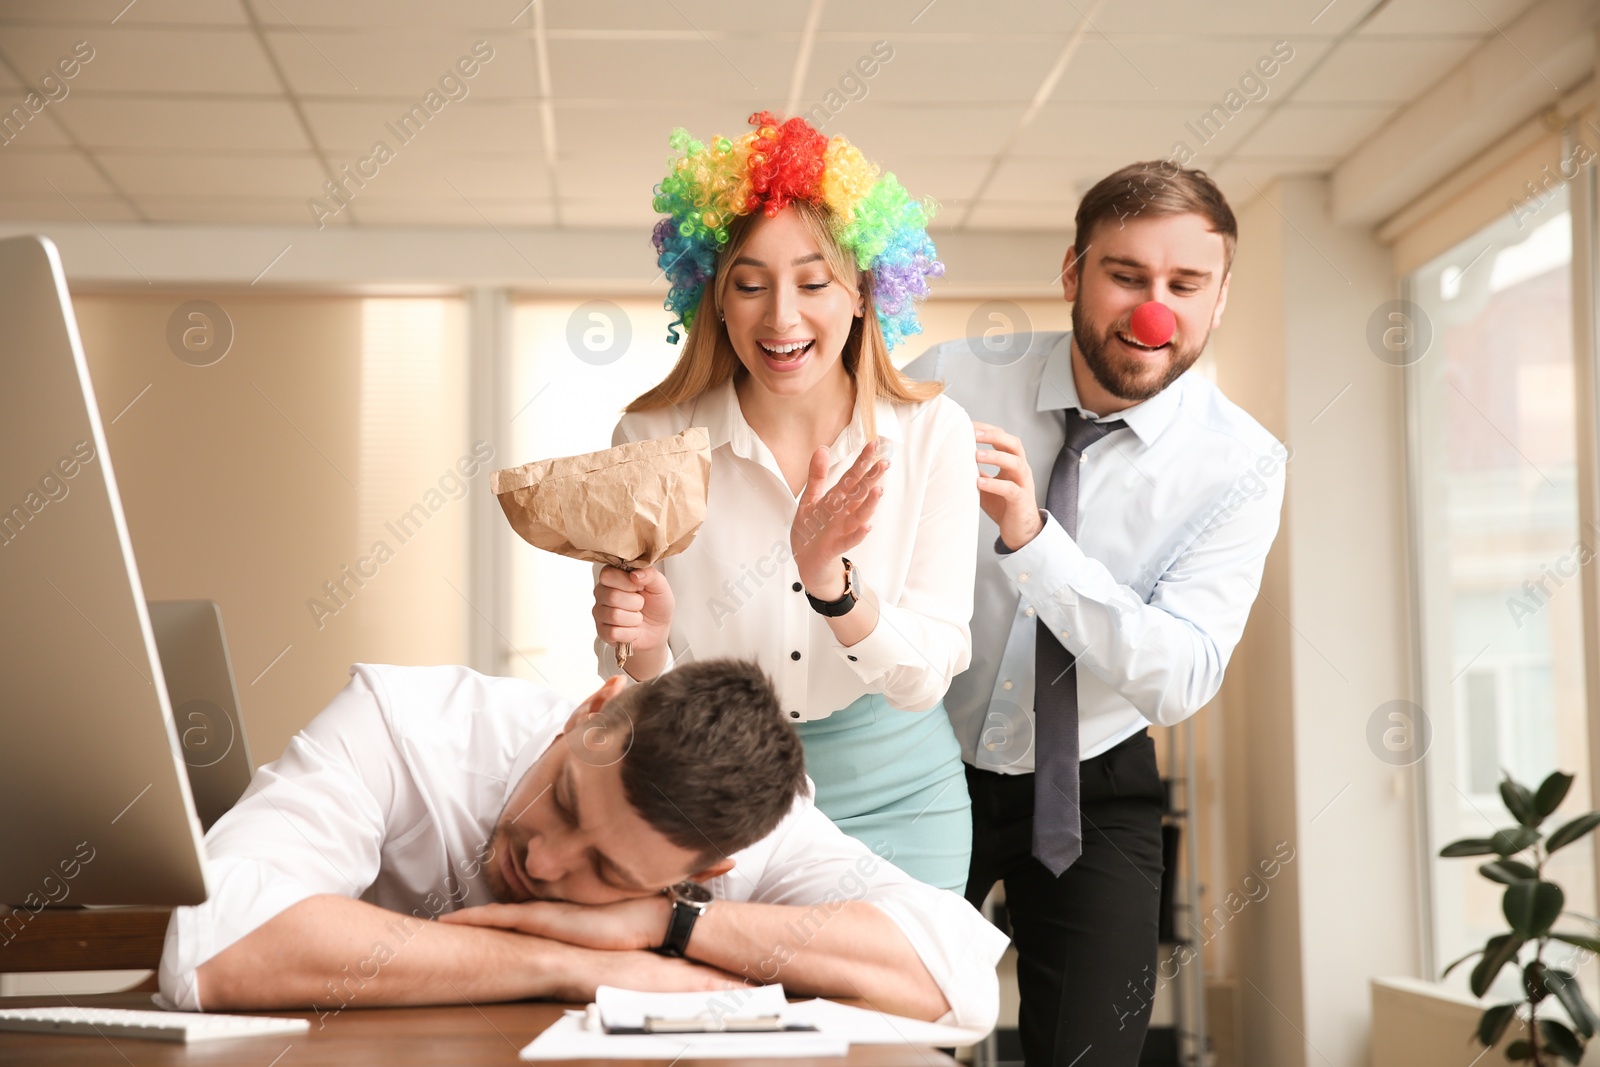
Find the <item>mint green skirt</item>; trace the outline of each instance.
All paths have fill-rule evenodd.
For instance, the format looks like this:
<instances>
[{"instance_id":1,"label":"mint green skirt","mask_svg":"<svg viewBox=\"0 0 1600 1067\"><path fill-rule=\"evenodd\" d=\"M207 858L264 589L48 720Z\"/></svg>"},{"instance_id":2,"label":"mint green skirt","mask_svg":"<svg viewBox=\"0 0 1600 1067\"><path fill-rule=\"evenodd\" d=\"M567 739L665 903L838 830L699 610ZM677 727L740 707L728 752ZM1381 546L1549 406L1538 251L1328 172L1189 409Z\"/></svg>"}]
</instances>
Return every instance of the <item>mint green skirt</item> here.
<instances>
[{"instance_id":1,"label":"mint green skirt","mask_svg":"<svg viewBox=\"0 0 1600 1067\"><path fill-rule=\"evenodd\" d=\"M816 805L841 829L912 876L932 885L963 894L967 880L972 842L971 808L959 746L942 703L924 712L910 712L893 708L881 695L869 694L824 719L794 724L803 742L808 772L817 787Z\"/></svg>"}]
</instances>

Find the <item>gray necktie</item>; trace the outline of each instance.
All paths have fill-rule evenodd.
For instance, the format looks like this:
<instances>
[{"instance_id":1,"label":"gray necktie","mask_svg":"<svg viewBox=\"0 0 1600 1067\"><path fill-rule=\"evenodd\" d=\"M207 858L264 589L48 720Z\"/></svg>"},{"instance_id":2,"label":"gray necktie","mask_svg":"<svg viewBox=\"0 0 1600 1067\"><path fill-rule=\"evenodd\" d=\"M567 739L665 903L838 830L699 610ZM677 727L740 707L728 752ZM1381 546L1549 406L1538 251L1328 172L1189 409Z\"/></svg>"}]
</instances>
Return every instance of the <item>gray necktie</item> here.
<instances>
[{"instance_id":1,"label":"gray necktie","mask_svg":"<svg viewBox=\"0 0 1600 1067\"><path fill-rule=\"evenodd\" d=\"M1033 827L1033 854L1057 877L1074 863L1083 850L1079 801L1079 727L1075 659L1039 616L1036 633L1035 738L1035 805ZM1085 448L1103 436L1126 425L1121 419L1100 424L1086 420L1078 409L1065 410L1066 438L1052 471L1046 497L1047 508L1072 538L1076 538L1080 465Z\"/></svg>"}]
</instances>

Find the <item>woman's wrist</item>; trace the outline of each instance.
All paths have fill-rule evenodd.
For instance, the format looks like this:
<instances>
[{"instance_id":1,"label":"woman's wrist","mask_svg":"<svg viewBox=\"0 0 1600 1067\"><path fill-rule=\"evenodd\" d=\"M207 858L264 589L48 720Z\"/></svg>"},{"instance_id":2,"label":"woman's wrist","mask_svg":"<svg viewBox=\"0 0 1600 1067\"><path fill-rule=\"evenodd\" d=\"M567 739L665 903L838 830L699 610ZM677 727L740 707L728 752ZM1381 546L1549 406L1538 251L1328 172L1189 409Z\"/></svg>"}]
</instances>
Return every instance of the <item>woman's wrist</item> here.
<instances>
[{"instance_id":1,"label":"woman's wrist","mask_svg":"<svg viewBox=\"0 0 1600 1067\"><path fill-rule=\"evenodd\" d=\"M819 600L831 602L844 596L847 586L843 557L837 557L818 568L811 575L801 574L801 581L806 592Z\"/></svg>"},{"instance_id":2,"label":"woman's wrist","mask_svg":"<svg viewBox=\"0 0 1600 1067\"><path fill-rule=\"evenodd\" d=\"M652 681L660 675L664 669L667 661L667 647L663 645L646 651L635 651L622 667L623 672L636 682L642 683Z\"/></svg>"}]
</instances>

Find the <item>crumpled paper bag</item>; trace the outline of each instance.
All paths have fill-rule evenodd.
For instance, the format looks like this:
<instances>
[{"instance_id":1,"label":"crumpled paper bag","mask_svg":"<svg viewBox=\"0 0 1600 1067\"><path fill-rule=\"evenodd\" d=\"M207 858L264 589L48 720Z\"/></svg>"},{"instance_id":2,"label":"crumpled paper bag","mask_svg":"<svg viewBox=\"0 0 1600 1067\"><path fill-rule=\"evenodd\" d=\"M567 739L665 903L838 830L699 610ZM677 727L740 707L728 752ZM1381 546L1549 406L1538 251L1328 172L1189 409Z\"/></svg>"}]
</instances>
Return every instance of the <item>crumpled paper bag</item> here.
<instances>
[{"instance_id":1,"label":"crumpled paper bag","mask_svg":"<svg viewBox=\"0 0 1600 1067\"><path fill-rule=\"evenodd\" d=\"M512 528L530 544L568 557L620 567L625 570L642 569L689 547L705 518L711 466L708 429L693 426L671 438L629 442L599 452L544 460L494 472L490 483ZM626 643L615 650L619 667L624 666L632 650Z\"/></svg>"}]
</instances>

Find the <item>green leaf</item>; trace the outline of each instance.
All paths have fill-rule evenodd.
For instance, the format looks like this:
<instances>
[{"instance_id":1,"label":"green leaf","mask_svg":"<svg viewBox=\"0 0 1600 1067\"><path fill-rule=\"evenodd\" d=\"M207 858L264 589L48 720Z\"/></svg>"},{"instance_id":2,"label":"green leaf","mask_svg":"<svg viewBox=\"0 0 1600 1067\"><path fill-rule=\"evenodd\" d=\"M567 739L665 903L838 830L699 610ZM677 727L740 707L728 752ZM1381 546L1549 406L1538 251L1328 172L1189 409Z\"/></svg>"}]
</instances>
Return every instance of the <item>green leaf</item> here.
<instances>
[{"instance_id":1,"label":"green leaf","mask_svg":"<svg viewBox=\"0 0 1600 1067\"><path fill-rule=\"evenodd\" d=\"M1472 951L1455 960L1445 967L1440 976L1441 980L1447 976L1457 966L1474 957L1482 954L1485 950L1481 948Z\"/></svg>"},{"instance_id":2,"label":"green leaf","mask_svg":"<svg viewBox=\"0 0 1600 1067\"><path fill-rule=\"evenodd\" d=\"M1517 826L1497 831L1489 840L1491 849L1503 857L1518 853L1534 844L1541 836L1537 831L1526 826Z\"/></svg>"},{"instance_id":3,"label":"green leaf","mask_svg":"<svg viewBox=\"0 0 1600 1067\"><path fill-rule=\"evenodd\" d=\"M1482 998L1505 965L1515 959L1525 939L1515 933L1493 936L1486 944L1483 957L1471 973L1469 987L1475 996Z\"/></svg>"},{"instance_id":4,"label":"green leaf","mask_svg":"<svg viewBox=\"0 0 1600 1067\"><path fill-rule=\"evenodd\" d=\"M1477 1033L1477 1040L1487 1048L1496 1044L1502 1037L1516 1015L1517 1004L1508 1002L1487 1009L1480 1018Z\"/></svg>"},{"instance_id":5,"label":"green leaf","mask_svg":"<svg viewBox=\"0 0 1600 1067\"><path fill-rule=\"evenodd\" d=\"M1528 963L1523 970L1523 983L1525 994L1530 1004L1536 1006L1546 998L1551 992L1546 984L1546 973L1549 969L1537 958Z\"/></svg>"},{"instance_id":6,"label":"green leaf","mask_svg":"<svg viewBox=\"0 0 1600 1067\"><path fill-rule=\"evenodd\" d=\"M1495 850L1488 838L1470 838L1456 841L1444 846L1440 852L1440 858L1455 858L1459 857L1494 854Z\"/></svg>"},{"instance_id":7,"label":"green leaf","mask_svg":"<svg viewBox=\"0 0 1600 1067\"><path fill-rule=\"evenodd\" d=\"M1586 835L1600 825L1600 811L1591 811L1568 822L1552 833L1546 843L1547 852L1552 852Z\"/></svg>"},{"instance_id":8,"label":"green leaf","mask_svg":"<svg viewBox=\"0 0 1600 1067\"><path fill-rule=\"evenodd\" d=\"M1547 967L1543 976L1544 986L1557 996L1578 1030L1586 1039L1594 1036L1600 1024L1600 1018L1584 999L1577 983L1570 973Z\"/></svg>"},{"instance_id":9,"label":"green leaf","mask_svg":"<svg viewBox=\"0 0 1600 1067\"><path fill-rule=\"evenodd\" d=\"M1560 1022L1550 1019L1540 1019L1537 1024L1539 1032L1546 1046L1571 1064L1577 1065L1583 1057L1583 1044L1569 1028Z\"/></svg>"},{"instance_id":10,"label":"green leaf","mask_svg":"<svg viewBox=\"0 0 1600 1067\"><path fill-rule=\"evenodd\" d=\"M1533 1055L1531 1043L1524 1039L1517 1039L1507 1046L1505 1053L1507 1060L1512 1062L1531 1060Z\"/></svg>"},{"instance_id":11,"label":"green leaf","mask_svg":"<svg viewBox=\"0 0 1600 1067\"><path fill-rule=\"evenodd\" d=\"M1507 774L1498 787L1503 802L1510 813L1523 826L1532 828L1536 827L1540 821L1535 811L1533 794L1525 787L1516 782Z\"/></svg>"},{"instance_id":12,"label":"green leaf","mask_svg":"<svg viewBox=\"0 0 1600 1067\"><path fill-rule=\"evenodd\" d=\"M1600 938L1559 932L1551 932L1550 937L1586 950L1592 953L1600 953Z\"/></svg>"},{"instance_id":13,"label":"green leaf","mask_svg":"<svg viewBox=\"0 0 1600 1067\"><path fill-rule=\"evenodd\" d=\"M1479 870L1485 877L1493 881L1508 885L1524 880L1538 880L1538 873L1532 866L1512 859L1501 859L1480 865Z\"/></svg>"},{"instance_id":14,"label":"green leaf","mask_svg":"<svg viewBox=\"0 0 1600 1067\"><path fill-rule=\"evenodd\" d=\"M1534 808L1542 818L1553 814L1564 799L1574 779L1573 775L1557 771L1548 776L1539 786L1534 798Z\"/></svg>"},{"instance_id":15,"label":"green leaf","mask_svg":"<svg viewBox=\"0 0 1600 1067\"><path fill-rule=\"evenodd\" d=\"M1564 894L1559 885L1544 881L1531 882L1519 881L1507 887L1503 897L1503 912L1513 931L1525 939L1546 936L1551 925L1559 916L1564 905Z\"/></svg>"}]
</instances>

